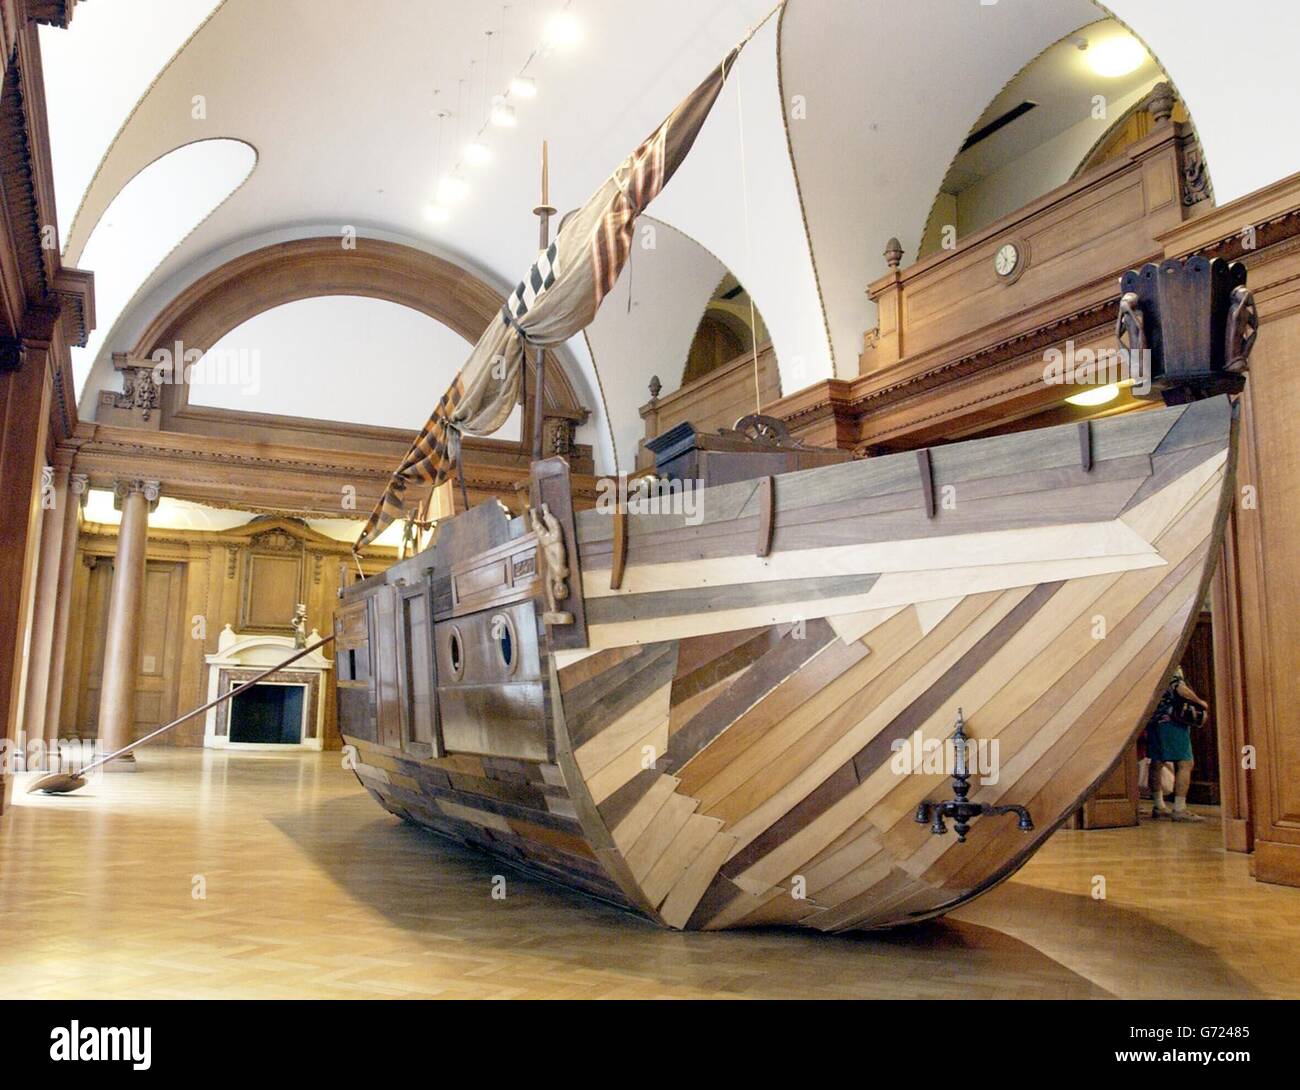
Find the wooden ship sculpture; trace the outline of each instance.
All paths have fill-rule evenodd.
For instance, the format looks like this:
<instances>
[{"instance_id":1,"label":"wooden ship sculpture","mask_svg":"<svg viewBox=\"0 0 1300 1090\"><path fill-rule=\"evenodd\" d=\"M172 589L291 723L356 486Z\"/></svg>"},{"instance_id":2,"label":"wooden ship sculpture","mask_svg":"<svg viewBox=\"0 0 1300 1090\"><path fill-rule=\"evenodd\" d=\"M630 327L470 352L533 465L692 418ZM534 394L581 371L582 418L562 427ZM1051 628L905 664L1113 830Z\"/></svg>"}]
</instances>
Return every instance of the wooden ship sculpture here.
<instances>
[{"instance_id":1,"label":"wooden ship sculpture","mask_svg":"<svg viewBox=\"0 0 1300 1090\"><path fill-rule=\"evenodd\" d=\"M829 931L899 925L946 912L1012 874L1107 774L1142 727L1182 653L1217 558L1233 487L1235 407L1256 325L1243 267L1195 257L1129 272L1121 281L1120 340L1169 406L1088 422L866 459L805 447L764 417L714 437L679 428L654 441L658 478L692 490L690 511L622 501L576 511L564 458L535 459L525 514L513 517L494 499L438 524L434 545L342 590L335 631L338 720L361 784L389 813L677 929L794 925ZM450 472L454 442L442 439L455 402L447 398L397 477L436 482ZM566 261L565 232L548 248L544 199L542 259ZM517 358L538 342L520 322ZM370 537L400 506L371 517Z\"/></svg>"}]
</instances>

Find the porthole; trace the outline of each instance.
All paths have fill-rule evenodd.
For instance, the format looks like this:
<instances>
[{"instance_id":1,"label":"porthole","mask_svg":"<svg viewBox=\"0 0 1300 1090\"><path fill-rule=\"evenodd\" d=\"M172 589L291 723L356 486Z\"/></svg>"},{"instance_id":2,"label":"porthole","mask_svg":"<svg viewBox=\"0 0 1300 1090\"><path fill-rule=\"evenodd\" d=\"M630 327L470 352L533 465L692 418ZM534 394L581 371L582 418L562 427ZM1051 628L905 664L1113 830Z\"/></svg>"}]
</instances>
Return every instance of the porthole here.
<instances>
[{"instance_id":1,"label":"porthole","mask_svg":"<svg viewBox=\"0 0 1300 1090\"><path fill-rule=\"evenodd\" d=\"M490 632L492 640L497 649L498 655L507 675L513 674L517 666L518 650L517 636L512 621L507 614L497 614L492 617L490 624Z\"/></svg>"},{"instance_id":2,"label":"porthole","mask_svg":"<svg viewBox=\"0 0 1300 1090\"><path fill-rule=\"evenodd\" d=\"M451 626L448 637L448 657L453 679L459 680L463 676L465 667L463 639L458 628Z\"/></svg>"}]
</instances>

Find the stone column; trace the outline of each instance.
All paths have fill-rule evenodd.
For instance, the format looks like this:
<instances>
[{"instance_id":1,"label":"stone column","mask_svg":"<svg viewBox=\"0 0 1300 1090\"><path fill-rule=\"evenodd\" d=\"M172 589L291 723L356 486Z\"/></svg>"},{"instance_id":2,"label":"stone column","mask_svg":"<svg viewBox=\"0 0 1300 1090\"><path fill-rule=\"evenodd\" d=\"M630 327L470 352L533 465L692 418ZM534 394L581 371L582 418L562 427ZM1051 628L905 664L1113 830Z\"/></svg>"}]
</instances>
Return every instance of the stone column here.
<instances>
[{"instance_id":1,"label":"stone column","mask_svg":"<svg viewBox=\"0 0 1300 1090\"><path fill-rule=\"evenodd\" d=\"M122 513L115 556L102 674L98 731L105 752L111 752L131 742L141 614L143 603L146 562L148 513L155 507L159 496L159 482L136 479L116 482L115 505ZM130 771L135 769L134 753L107 763L104 771Z\"/></svg>"},{"instance_id":2,"label":"stone column","mask_svg":"<svg viewBox=\"0 0 1300 1090\"><path fill-rule=\"evenodd\" d=\"M68 485L70 473L69 466L47 466L41 484L42 518L40 532L39 557L33 608L21 736L28 754L27 765L28 770L48 770L50 766L44 749L45 721L61 549L63 538L64 513L69 501Z\"/></svg>"},{"instance_id":3,"label":"stone column","mask_svg":"<svg viewBox=\"0 0 1300 1090\"><path fill-rule=\"evenodd\" d=\"M58 741L60 736L62 703L71 603L77 559L76 555L80 524L80 514L88 495L88 476L72 472L68 484L68 499L63 508L62 537L49 671L46 696L44 734L47 752L51 755L53 766L57 771Z\"/></svg>"}]
</instances>

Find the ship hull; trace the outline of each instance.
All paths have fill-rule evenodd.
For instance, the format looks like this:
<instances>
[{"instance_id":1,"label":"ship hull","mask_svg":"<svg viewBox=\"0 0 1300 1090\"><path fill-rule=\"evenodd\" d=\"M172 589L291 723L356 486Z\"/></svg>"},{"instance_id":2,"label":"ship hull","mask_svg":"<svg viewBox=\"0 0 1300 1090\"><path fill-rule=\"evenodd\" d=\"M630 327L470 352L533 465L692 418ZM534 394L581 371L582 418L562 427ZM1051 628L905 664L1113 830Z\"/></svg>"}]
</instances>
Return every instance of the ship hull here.
<instances>
[{"instance_id":1,"label":"ship hull","mask_svg":"<svg viewBox=\"0 0 1300 1090\"><path fill-rule=\"evenodd\" d=\"M789 925L828 931L896 926L945 912L1010 875L1105 777L1145 722L1184 647L1216 560L1233 485L1234 410L1225 397L1186 406L728 484L698 493L695 510L637 514L577 513L570 529L579 634L547 617L536 543L521 520L480 515L476 535L449 536L422 557L432 640L408 639L375 597L418 598L421 584L352 587L339 624L341 656L364 647L362 671L341 671L340 722L361 782L389 812L679 929ZM974 747L973 801L1026 806L1035 828L1023 832L1012 815L976 818L965 843L916 822L917 804L951 797L952 769L942 758L960 708ZM401 697L412 692L412 647L428 649L435 707L426 751ZM449 637L489 658L494 645L473 633L498 631L509 613L510 676L477 675L451 657ZM458 593L486 556L509 585ZM386 624L399 635L391 655L384 649Z\"/></svg>"}]
</instances>

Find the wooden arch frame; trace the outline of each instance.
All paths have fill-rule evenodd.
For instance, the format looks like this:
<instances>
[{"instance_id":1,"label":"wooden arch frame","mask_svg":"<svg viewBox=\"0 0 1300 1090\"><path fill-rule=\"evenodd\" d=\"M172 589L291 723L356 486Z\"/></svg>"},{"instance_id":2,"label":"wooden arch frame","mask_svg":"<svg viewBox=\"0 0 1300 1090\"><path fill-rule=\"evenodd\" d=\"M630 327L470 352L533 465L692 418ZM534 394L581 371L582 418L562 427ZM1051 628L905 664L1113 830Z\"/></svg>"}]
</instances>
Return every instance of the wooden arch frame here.
<instances>
[{"instance_id":1,"label":"wooden arch frame","mask_svg":"<svg viewBox=\"0 0 1300 1090\"><path fill-rule=\"evenodd\" d=\"M475 274L445 259L400 243L364 238L355 239L355 248L345 248L340 237L326 236L276 243L244 254L207 273L175 296L150 322L118 367L151 366L154 352L181 342L187 349L207 350L229 331L257 315L285 303L326 295L347 295L381 299L411 307L442 323L474 343L499 312L505 298ZM318 425L319 421L189 406L187 385L180 383L160 386L160 412L166 430L202 430L201 421L253 416L291 428ZM581 422L588 415L562 362L547 351L546 414ZM531 405L526 406L521 436L531 436Z\"/></svg>"}]
</instances>

